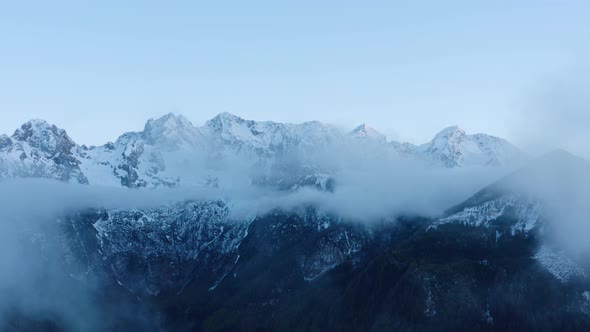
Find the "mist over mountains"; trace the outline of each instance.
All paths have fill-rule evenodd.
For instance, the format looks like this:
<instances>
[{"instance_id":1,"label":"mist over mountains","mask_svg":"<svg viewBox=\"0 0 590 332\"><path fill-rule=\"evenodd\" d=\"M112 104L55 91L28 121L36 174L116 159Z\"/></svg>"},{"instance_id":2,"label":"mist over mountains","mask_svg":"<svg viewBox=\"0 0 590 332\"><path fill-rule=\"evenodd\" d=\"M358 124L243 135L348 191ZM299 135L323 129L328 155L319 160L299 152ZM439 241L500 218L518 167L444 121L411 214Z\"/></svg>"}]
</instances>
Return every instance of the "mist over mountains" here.
<instances>
[{"instance_id":1,"label":"mist over mountains","mask_svg":"<svg viewBox=\"0 0 590 332\"><path fill-rule=\"evenodd\" d=\"M284 183L283 186L294 185L308 177L314 177L318 183L337 173L343 162L354 163L377 160L392 162L402 160L450 168L480 166L516 166L524 160L524 154L505 140L484 134L468 135L459 127L450 127L443 130L429 142L419 146L386 140L385 136L366 125L361 125L349 133L343 133L335 127L314 121L297 124L249 121L227 113L222 113L197 128L186 117L170 114L147 122L143 131L124 133L113 143L88 147L76 143L62 130L41 120L33 120L26 123L11 136L3 135L0 139L0 174L4 177L17 177L24 176L52 178L68 182L133 187L150 187L188 185L206 185L209 180L220 181L218 172L225 174L237 170L256 178L272 177L276 173L293 173L293 183Z\"/></svg>"},{"instance_id":2,"label":"mist over mountains","mask_svg":"<svg viewBox=\"0 0 590 332\"><path fill-rule=\"evenodd\" d=\"M293 124L248 121L224 112L198 128L185 118L171 114L147 122L144 131L125 133L115 142L92 148L77 144L62 130L41 120L28 121L11 136L0 137L0 234L2 259L0 285L0 327L12 331L146 330L153 331L316 330L457 330L469 326L472 330L554 329L579 330L590 326L590 252L585 240L590 234L587 224L590 177L590 163L561 150L536 159L529 156L505 140L484 134L469 135L456 126L444 129L429 142L419 146L392 141L364 124L347 133L320 122Z\"/></svg>"},{"instance_id":3,"label":"mist over mountains","mask_svg":"<svg viewBox=\"0 0 590 332\"><path fill-rule=\"evenodd\" d=\"M185 188L178 192L197 191L210 193L213 198L225 197L242 203L245 197L256 197L257 204L251 204L250 214L259 212L259 207L273 207L306 203L320 204L331 212L366 220L402 213L436 214L460 201L508 171L523 163L529 157L505 140L484 134L468 135L458 127L446 128L434 137L432 141L419 146L391 141L367 125L362 125L345 134L333 126L313 121L300 124L249 121L223 112L200 127L193 126L186 117L169 114L147 122L143 131L124 133L113 143L89 147L75 143L64 130L38 119L23 124L11 137L4 135L0 147L0 178L44 178L96 186L139 188Z\"/></svg>"}]
</instances>

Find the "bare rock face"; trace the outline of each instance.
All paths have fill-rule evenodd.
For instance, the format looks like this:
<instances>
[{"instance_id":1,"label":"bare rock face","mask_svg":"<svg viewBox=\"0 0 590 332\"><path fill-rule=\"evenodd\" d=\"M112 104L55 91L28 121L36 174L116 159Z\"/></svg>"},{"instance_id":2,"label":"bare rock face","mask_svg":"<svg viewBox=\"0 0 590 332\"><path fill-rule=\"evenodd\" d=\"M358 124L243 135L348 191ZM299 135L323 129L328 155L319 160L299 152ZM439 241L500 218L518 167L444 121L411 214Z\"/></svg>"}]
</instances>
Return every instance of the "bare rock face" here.
<instances>
[{"instance_id":1,"label":"bare rock face","mask_svg":"<svg viewBox=\"0 0 590 332\"><path fill-rule=\"evenodd\" d=\"M151 209L126 211L101 209L91 210L73 214L59 221L64 235L62 239L71 268L77 267L78 272L72 275L79 279L89 279L88 271L116 282L136 294L143 296L157 296L161 294L175 294L182 291L186 284L195 278L203 278L210 283L220 280L234 265L238 256L238 249L247 232L249 221L234 221L228 217L229 211L224 203L216 201L180 203Z\"/></svg>"},{"instance_id":2,"label":"bare rock face","mask_svg":"<svg viewBox=\"0 0 590 332\"><path fill-rule=\"evenodd\" d=\"M231 218L229 206L220 201L178 203L144 210L117 210L95 209L73 213L58 220L60 231L59 247L63 248L66 267L72 277L83 282L98 279L102 282L116 284L141 297L179 295L187 286L194 285L211 291L224 282L231 284L242 268L259 264L271 266L275 260L292 261L288 278L310 282L337 267L346 264L356 267L366 260L366 254L374 239L369 228L344 222L331 216L318 213L312 209L297 211L276 211L253 219L239 220Z\"/></svg>"}]
</instances>

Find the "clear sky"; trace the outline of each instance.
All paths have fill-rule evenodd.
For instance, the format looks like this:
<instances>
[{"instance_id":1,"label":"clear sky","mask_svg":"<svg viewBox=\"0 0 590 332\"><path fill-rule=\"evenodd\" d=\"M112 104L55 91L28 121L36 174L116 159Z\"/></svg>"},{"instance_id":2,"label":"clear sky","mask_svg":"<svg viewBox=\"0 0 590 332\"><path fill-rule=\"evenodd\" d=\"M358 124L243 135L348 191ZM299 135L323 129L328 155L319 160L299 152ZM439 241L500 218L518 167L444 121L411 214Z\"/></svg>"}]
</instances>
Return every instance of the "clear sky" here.
<instances>
[{"instance_id":1,"label":"clear sky","mask_svg":"<svg viewBox=\"0 0 590 332\"><path fill-rule=\"evenodd\" d=\"M484 132L510 138L518 136L511 125L543 87L586 62L590 53L590 1L527 0L515 1L291 1L24 1L0 1L0 133L11 133L27 119L42 118L63 128L80 144L99 144L115 139L121 132L141 129L147 119L171 112L184 114L195 124L201 124L218 113L226 111L249 119L294 122L320 120L350 129L361 123L366 123L393 138L422 144L444 127L457 124L469 132Z\"/></svg>"}]
</instances>

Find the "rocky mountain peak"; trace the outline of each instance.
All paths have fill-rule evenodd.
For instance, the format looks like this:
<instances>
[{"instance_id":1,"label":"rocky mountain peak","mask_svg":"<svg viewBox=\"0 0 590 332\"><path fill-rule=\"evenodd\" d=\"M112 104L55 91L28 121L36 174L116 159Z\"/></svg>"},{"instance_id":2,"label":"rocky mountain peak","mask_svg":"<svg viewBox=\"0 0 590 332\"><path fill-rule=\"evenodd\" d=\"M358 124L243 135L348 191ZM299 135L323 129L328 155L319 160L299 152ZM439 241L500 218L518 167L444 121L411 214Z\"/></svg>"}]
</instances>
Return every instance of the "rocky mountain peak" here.
<instances>
[{"instance_id":1,"label":"rocky mountain peak","mask_svg":"<svg viewBox=\"0 0 590 332\"><path fill-rule=\"evenodd\" d=\"M30 177L51 178L66 182L88 183L87 179L79 169L80 162L77 154L78 150L75 142L67 135L66 131L43 120L30 120L17 129L11 137L4 135L0 136L0 166L0 177Z\"/></svg>"},{"instance_id":2,"label":"rocky mountain peak","mask_svg":"<svg viewBox=\"0 0 590 332\"><path fill-rule=\"evenodd\" d=\"M144 128L144 132L148 132L150 133L154 132L161 133L172 132L180 129L189 128L193 127L192 123L185 117L182 115L176 115L172 113L169 113L157 119L152 119L148 120Z\"/></svg>"},{"instance_id":3,"label":"rocky mountain peak","mask_svg":"<svg viewBox=\"0 0 590 332\"><path fill-rule=\"evenodd\" d=\"M10 137L4 134L0 135L0 150L9 147L13 145L12 141Z\"/></svg>"},{"instance_id":4,"label":"rocky mountain peak","mask_svg":"<svg viewBox=\"0 0 590 332\"><path fill-rule=\"evenodd\" d=\"M378 132L378 131L371 127L366 124L361 124L354 129L348 134L351 136L357 138L364 139L368 139L375 140L381 142L385 142L386 140L386 136Z\"/></svg>"},{"instance_id":5,"label":"rocky mountain peak","mask_svg":"<svg viewBox=\"0 0 590 332\"><path fill-rule=\"evenodd\" d=\"M198 178L185 173L185 167L193 162L216 173L219 166L215 161L224 162L234 158L266 167L271 170L286 162L293 165L293 172L309 179L323 177L322 158L316 157L330 151L337 153L348 153L342 147L352 142L369 143L368 156L394 160L400 158L417 159L434 165L447 167L507 165L523 153L503 139L481 134L468 135L460 128L455 126L444 129L429 143L419 146L405 143L387 142L385 136L364 123L345 136L337 127L315 121L297 124L247 120L226 112L214 117L202 126L196 127L185 117L171 113L156 119L149 119L142 132L128 132L119 137L116 142L89 149L77 146L62 129L41 120L32 120L22 125L12 137L0 136L0 177L45 177L84 182L87 175L89 183L145 187L172 186L182 184L200 183Z\"/></svg>"},{"instance_id":6,"label":"rocky mountain peak","mask_svg":"<svg viewBox=\"0 0 590 332\"><path fill-rule=\"evenodd\" d=\"M206 122L205 126L211 129L217 130L221 130L223 128L231 127L232 125L245 123L247 121L240 117L227 112L222 112L210 120Z\"/></svg>"},{"instance_id":7,"label":"rocky mountain peak","mask_svg":"<svg viewBox=\"0 0 590 332\"><path fill-rule=\"evenodd\" d=\"M464 130L455 125L444 129L434 137L432 141L419 147L420 152L425 154L432 159L437 160L447 167L458 167L470 165L507 165L520 159L521 152L511 144L505 140L492 136L481 134L467 135Z\"/></svg>"},{"instance_id":8,"label":"rocky mountain peak","mask_svg":"<svg viewBox=\"0 0 590 332\"><path fill-rule=\"evenodd\" d=\"M458 140L466 136L466 134L464 130L458 126L454 125L446 128L441 131L436 135L435 136L434 141L441 140L447 140L451 141L454 140Z\"/></svg>"},{"instance_id":9,"label":"rocky mountain peak","mask_svg":"<svg viewBox=\"0 0 590 332\"><path fill-rule=\"evenodd\" d=\"M150 119L146 124L142 133L142 135L150 145L160 141L178 141L183 137L188 135L196 129L187 118L181 115L177 115L170 113L157 119Z\"/></svg>"},{"instance_id":10,"label":"rocky mountain peak","mask_svg":"<svg viewBox=\"0 0 590 332\"><path fill-rule=\"evenodd\" d=\"M270 122L260 123L251 120L247 120L232 114L225 112L224 111L205 123L204 130L216 140L220 140L228 144L233 146L237 144L240 145L244 144L249 145L268 145L264 137L268 138L276 128L274 128Z\"/></svg>"},{"instance_id":11,"label":"rocky mountain peak","mask_svg":"<svg viewBox=\"0 0 590 332\"><path fill-rule=\"evenodd\" d=\"M45 152L49 154L62 153L68 153L76 145L72 139L67 135L66 131L48 123L43 120L30 120L16 130L12 137L15 141L28 143L31 147Z\"/></svg>"}]
</instances>

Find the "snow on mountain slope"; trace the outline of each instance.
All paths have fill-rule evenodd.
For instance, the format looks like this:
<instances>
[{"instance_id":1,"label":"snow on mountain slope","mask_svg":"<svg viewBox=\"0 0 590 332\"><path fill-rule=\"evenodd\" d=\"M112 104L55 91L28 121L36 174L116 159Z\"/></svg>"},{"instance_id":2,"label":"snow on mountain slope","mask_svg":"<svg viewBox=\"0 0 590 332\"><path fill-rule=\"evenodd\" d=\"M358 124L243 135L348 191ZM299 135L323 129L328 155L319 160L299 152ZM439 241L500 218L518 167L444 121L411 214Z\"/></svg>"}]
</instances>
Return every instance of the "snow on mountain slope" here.
<instances>
[{"instance_id":1,"label":"snow on mountain slope","mask_svg":"<svg viewBox=\"0 0 590 332\"><path fill-rule=\"evenodd\" d=\"M459 223L465 225L476 227L482 226L487 227L493 226L500 218L511 218L515 220L510 227L512 236L519 232L527 233L537 227L542 217L542 210L541 205L538 201L530 199L518 194L508 193L495 199L488 201L476 206L467 207L460 211L438 220L431 225L430 228L435 228L441 225L449 223Z\"/></svg>"},{"instance_id":2,"label":"snow on mountain slope","mask_svg":"<svg viewBox=\"0 0 590 332\"><path fill-rule=\"evenodd\" d=\"M354 129L353 131L349 133L349 136L359 139L367 140L371 140L380 143L386 143L386 136L380 133L374 129L370 127L365 124L362 124Z\"/></svg>"},{"instance_id":3,"label":"snow on mountain slope","mask_svg":"<svg viewBox=\"0 0 590 332\"><path fill-rule=\"evenodd\" d=\"M73 279L85 280L100 276L108 276L107 280L115 280L121 286L141 297L181 293L191 281L200 280L213 290L226 278L235 273L234 269L240 261L240 255L247 259L283 254L292 255L291 247L299 246L305 250L296 253L297 259L292 271L300 271L296 276L310 282L330 270L345 263L350 263L354 268L364 257L363 249L371 243L371 230L363 226L345 222L336 217L313 210L276 211L253 218L231 217L230 207L221 201L188 201L144 209L91 209L69 214L56 220L61 230L58 240L65 259L65 268Z\"/></svg>"},{"instance_id":4,"label":"snow on mountain slope","mask_svg":"<svg viewBox=\"0 0 590 332\"><path fill-rule=\"evenodd\" d=\"M563 252L549 246L543 244L538 250L533 257L540 264L558 280L564 283L576 278L585 278L586 274L583 268Z\"/></svg>"},{"instance_id":5,"label":"snow on mountain slope","mask_svg":"<svg viewBox=\"0 0 590 332\"><path fill-rule=\"evenodd\" d=\"M239 181L270 185L281 188L293 188L327 182L337 170L337 164L327 162L336 155L349 154L351 159L358 158L359 152L363 159L380 158L392 163L401 158L414 158L449 167L506 165L522 157L521 153L509 143L501 139L481 134L469 136L456 127L449 128L438 134L432 142L418 147L408 143L388 142L384 136L366 125L361 125L346 136L334 127L316 121L294 124L246 120L228 113L221 113L200 127L193 126L186 117L169 114L157 119L149 119L142 132L131 132L121 135L115 142L95 147L79 146L68 137L65 131L40 120L27 122L10 137L0 135L0 177L45 177L63 181L136 188L146 187L151 188L185 185L207 186L213 181L218 186Z\"/></svg>"},{"instance_id":6,"label":"snow on mountain slope","mask_svg":"<svg viewBox=\"0 0 590 332\"><path fill-rule=\"evenodd\" d=\"M81 153L82 161L81 168L85 174L89 174L90 182L97 184L121 185L129 187L146 187L175 186L180 183L181 170L186 170L191 168L195 154L203 155L206 148L206 137L184 117L169 114L157 120L150 119L142 132L132 132L124 134L118 138L116 142L97 147L93 147Z\"/></svg>"},{"instance_id":7,"label":"snow on mountain slope","mask_svg":"<svg viewBox=\"0 0 590 332\"><path fill-rule=\"evenodd\" d=\"M177 116L171 113L157 119L150 119L146 124L144 130L141 134L142 139L144 139L147 144L152 145L159 144L163 147L172 150L177 149L184 145L198 147L204 145L204 137L192 124L188 119L181 115Z\"/></svg>"},{"instance_id":8,"label":"snow on mountain slope","mask_svg":"<svg viewBox=\"0 0 590 332\"><path fill-rule=\"evenodd\" d=\"M515 147L507 141L503 139L483 134L467 135L464 130L456 126L445 129L435 136L432 141L418 147L418 151L433 160L439 162L446 167L475 166L506 165L519 162L522 158L522 153Z\"/></svg>"},{"instance_id":9,"label":"snow on mountain slope","mask_svg":"<svg viewBox=\"0 0 590 332\"><path fill-rule=\"evenodd\" d=\"M85 173L92 174L91 179L100 179L98 183L119 184L129 187L149 187L185 185L204 185L212 179L223 182L221 178L230 173L237 173L231 168L238 168L243 172L256 167L256 172L263 172L278 163L281 156L295 154L301 157L315 149L337 140L338 131L331 127L314 121L297 125L249 121L227 113L223 113L208 121L203 127L195 127L183 117L170 114L156 120L149 120L142 132L124 134L114 143L92 148L82 154L82 169Z\"/></svg>"},{"instance_id":10,"label":"snow on mountain slope","mask_svg":"<svg viewBox=\"0 0 590 332\"><path fill-rule=\"evenodd\" d=\"M89 277L88 273L104 273L112 276L122 286L139 295L157 295L164 291L178 293L197 273L205 273L204 278L212 281L221 278L232 268L238 258L238 249L242 241L246 236L251 220L236 221L229 218L229 208L222 201L204 201L202 202L186 202L140 210L120 210L94 209L72 214L58 221L62 228L66 262L71 267L82 265L82 269L71 274L73 278L80 280Z\"/></svg>"},{"instance_id":11,"label":"snow on mountain slope","mask_svg":"<svg viewBox=\"0 0 590 332\"><path fill-rule=\"evenodd\" d=\"M432 222L427 230L435 231L449 224L458 224L470 227L478 227L495 231L496 241L503 237L525 236L534 238L541 241L541 245L532 256L544 268L562 282L567 282L572 279L586 276L581 266L572 258L577 257L576 250L585 246L576 246L576 242L587 243L584 229L588 214L586 199L590 182L590 163L584 160L562 151L555 151L536 159L526 166L483 189L462 203L448 210L446 215Z\"/></svg>"},{"instance_id":12,"label":"snow on mountain slope","mask_svg":"<svg viewBox=\"0 0 590 332\"><path fill-rule=\"evenodd\" d=\"M11 137L4 135L0 136L0 177L43 177L68 182L88 183L88 179L79 168L80 162L76 155L77 146L71 139L64 130L60 129L41 120L32 120L22 125Z\"/></svg>"},{"instance_id":13,"label":"snow on mountain slope","mask_svg":"<svg viewBox=\"0 0 590 332\"><path fill-rule=\"evenodd\" d=\"M590 174L590 164L573 156L562 153L553 152L532 161L525 166L484 188L463 202L449 209L444 216L433 223L431 228L435 228L441 225L449 223L456 223L476 227L495 227L510 220L510 231L512 235L521 232L528 233L541 224L548 216L547 208L554 205L549 203L554 200L553 195L547 195L547 187L550 193L559 189L567 191L579 185L584 176L578 178L566 180L563 173L568 171L572 174Z\"/></svg>"},{"instance_id":14,"label":"snow on mountain slope","mask_svg":"<svg viewBox=\"0 0 590 332\"><path fill-rule=\"evenodd\" d=\"M258 157L268 157L290 152L299 152L303 153L341 140L342 135L336 128L315 121L298 124L287 124L268 121L264 122L258 122L244 119L228 113L221 113L206 123L200 130L208 135L212 143L216 148L245 154Z\"/></svg>"}]
</instances>

